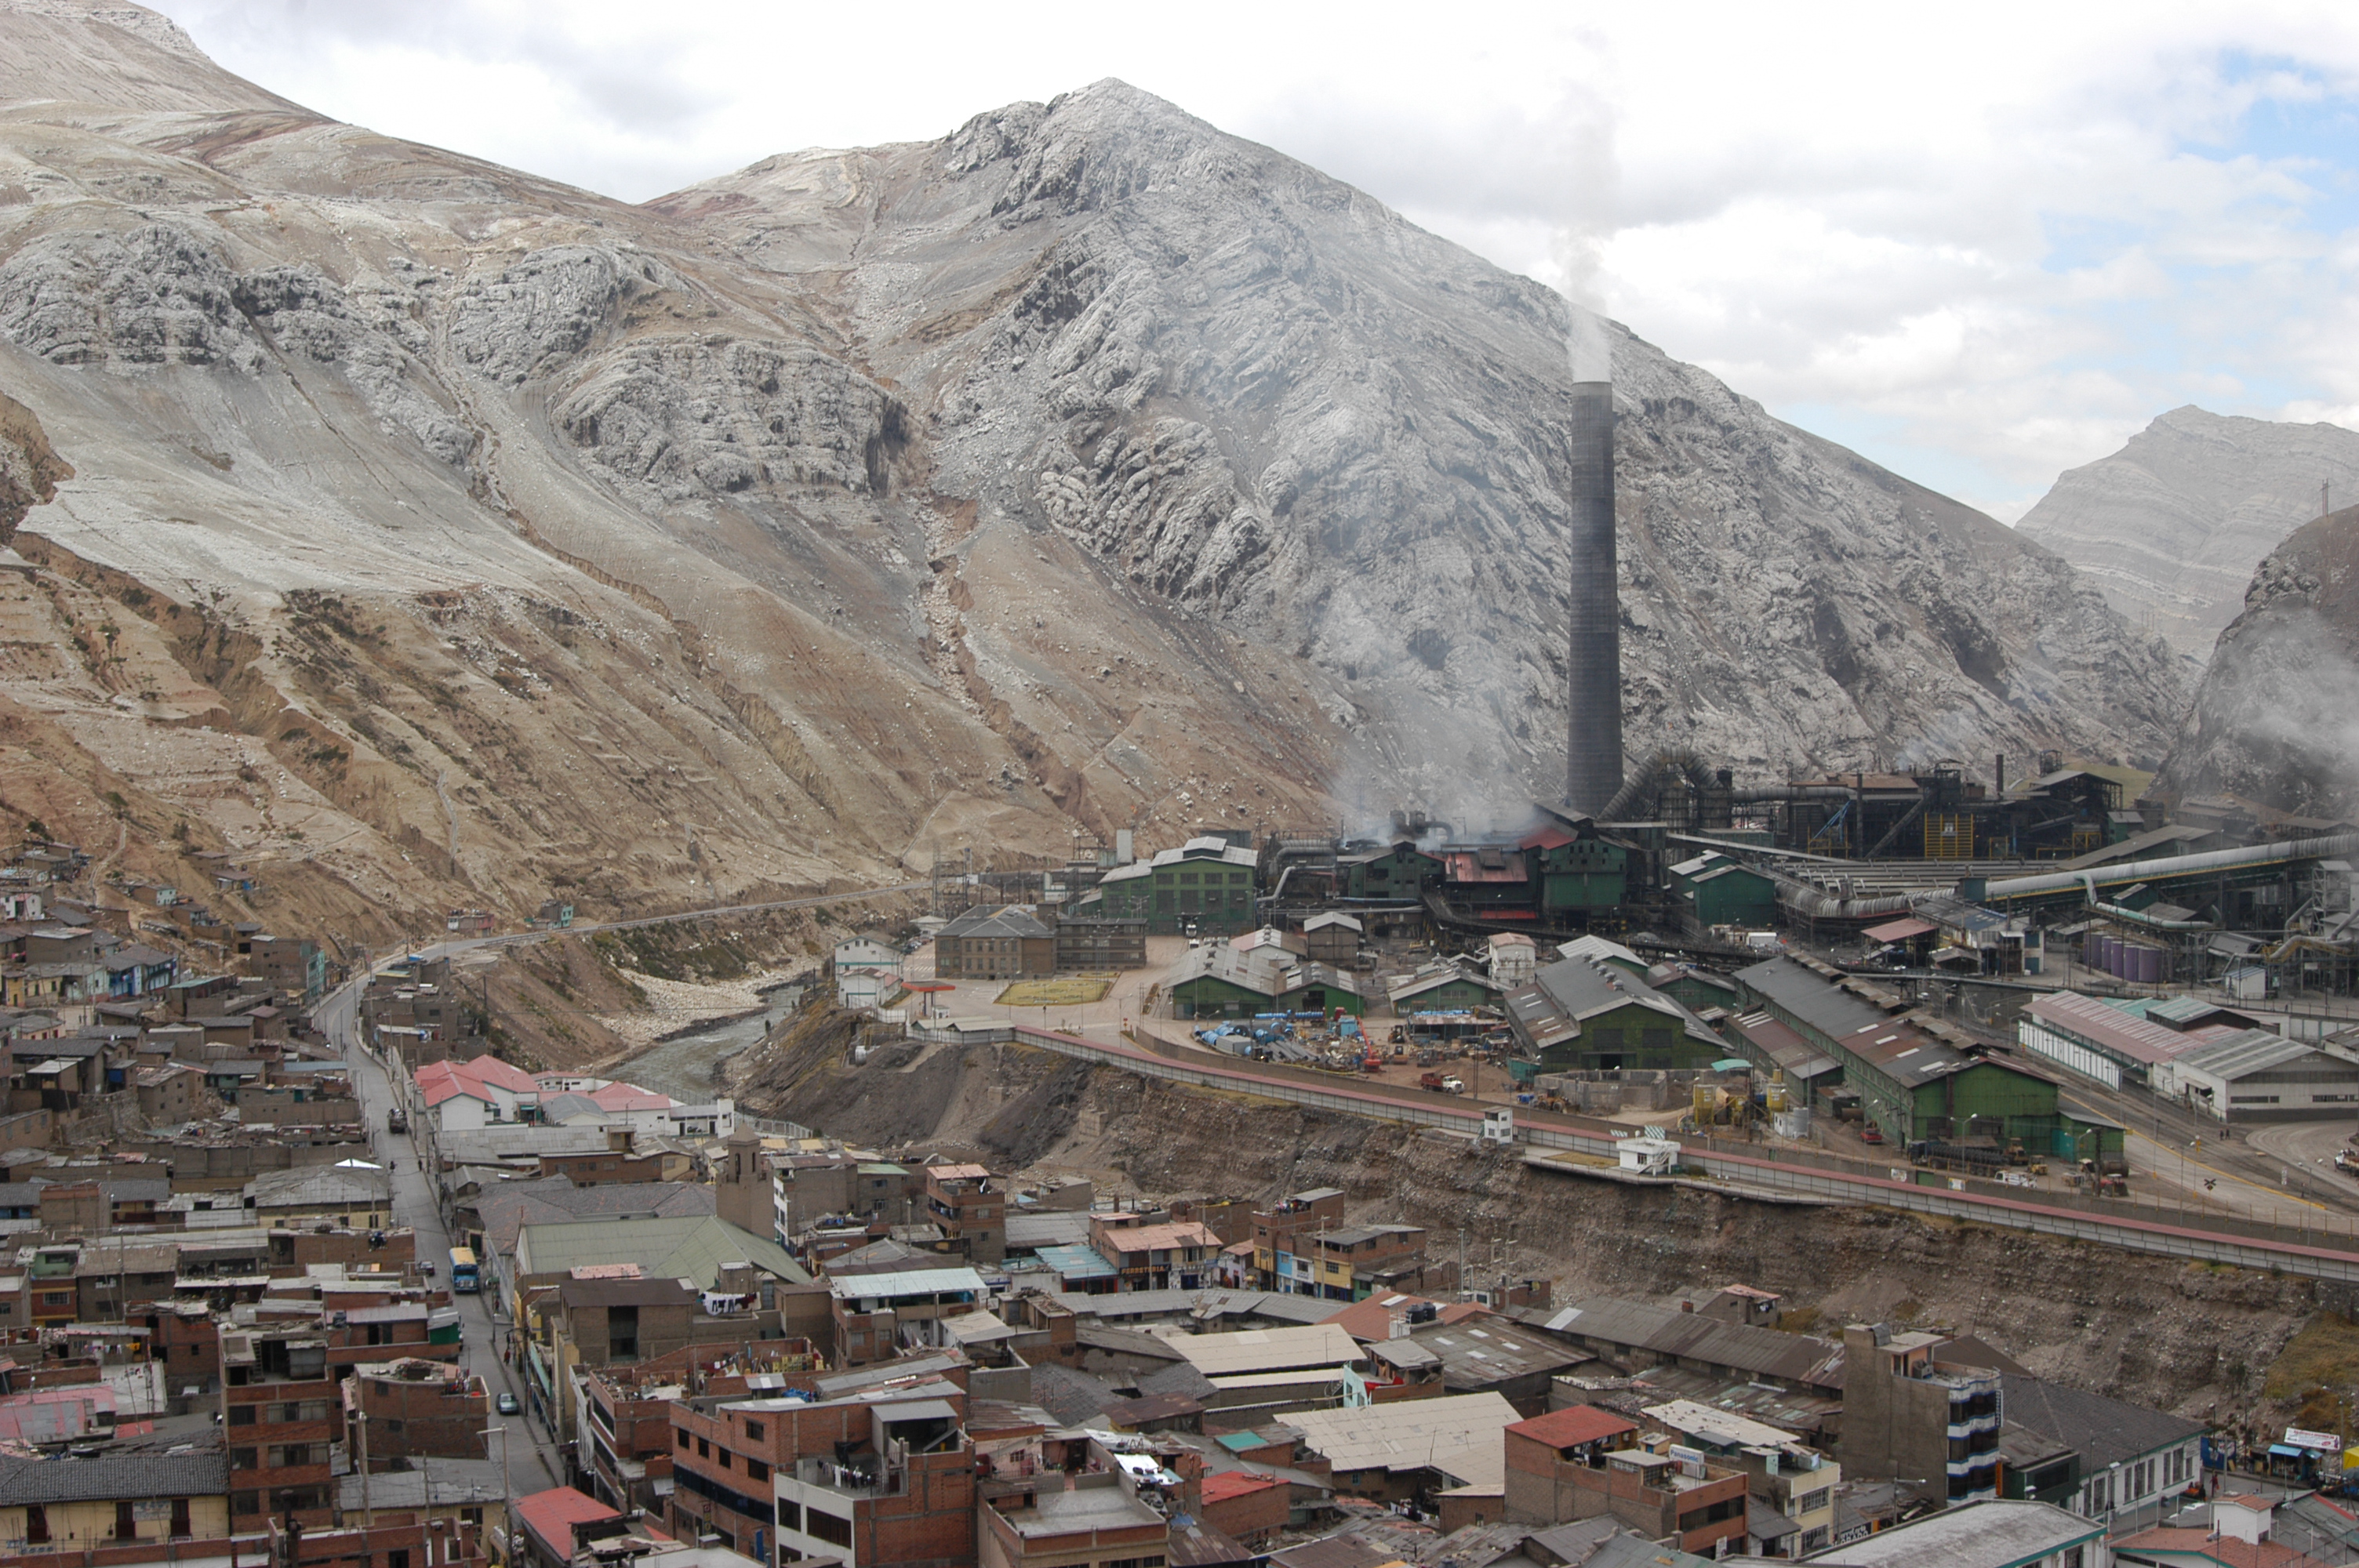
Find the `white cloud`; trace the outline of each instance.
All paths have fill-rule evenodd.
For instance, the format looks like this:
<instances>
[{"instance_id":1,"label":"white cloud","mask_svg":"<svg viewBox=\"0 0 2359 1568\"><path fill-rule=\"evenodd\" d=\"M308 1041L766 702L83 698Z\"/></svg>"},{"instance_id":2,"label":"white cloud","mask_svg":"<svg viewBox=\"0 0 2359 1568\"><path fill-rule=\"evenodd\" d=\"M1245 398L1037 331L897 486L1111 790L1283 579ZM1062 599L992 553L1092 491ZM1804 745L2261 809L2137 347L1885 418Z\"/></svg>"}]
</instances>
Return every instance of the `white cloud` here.
<instances>
[{"instance_id":1,"label":"white cloud","mask_svg":"<svg viewBox=\"0 0 2359 1568\"><path fill-rule=\"evenodd\" d=\"M1212 5L1180 13L1082 6L831 8L721 0L657 9L613 1L431 0L398 6L275 0L165 0L164 6L227 66L335 115L638 200L786 149L937 137L976 112L1116 75L1349 180L1505 265L1593 295L1641 334L1877 459L2012 516L2060 470L2107 451L2155 414L2197 396L2227 412L2347 418L2359 396L2359 159L2348 151L2359 70L2359 13L2329 5L1983 5L1968 14L1886 5L1630 7L1609 13L1541 5L1406 11Z\"/></svg>"}]
</instances>

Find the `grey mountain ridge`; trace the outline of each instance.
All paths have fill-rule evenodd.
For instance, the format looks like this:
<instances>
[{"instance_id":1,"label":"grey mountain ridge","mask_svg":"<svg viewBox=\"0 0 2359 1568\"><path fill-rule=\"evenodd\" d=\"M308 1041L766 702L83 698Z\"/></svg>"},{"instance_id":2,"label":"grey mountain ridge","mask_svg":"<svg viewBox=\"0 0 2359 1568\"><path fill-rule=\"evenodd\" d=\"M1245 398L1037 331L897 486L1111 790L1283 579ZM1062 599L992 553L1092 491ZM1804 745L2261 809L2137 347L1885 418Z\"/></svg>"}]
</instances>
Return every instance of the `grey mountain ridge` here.
<instances>
[{"instance_id":1,"label":"grey mountain ridge","mask_svg":"<svg viewBox=\"0 0 2359 1568\"><path fill-rule=\"evenodd\" d=\"M2211 658L2214 641L2242 608L2245 586L2256 565L2298 526L2320 514L2321 483L2330 486L2330 504L2340 505L2359 495L2359 433L2325 423L2296 424L2215 415L2190 405L2160 416L2119 451L2066 473L2017 524L2020 531L2065 557L2091 578L2123 615L2165 637L2181 653L2200 661Z\"/></svg>"},{"instance_id":2,"label":"grey mountain ridge","mask_svg":"<svg viewBox=\"0 0 2359 1568\"><path fill-rule=\"evenodd\" d=\"M978 116L936 143L779 157L637 208L324 120L225 74L122 7L0 0L0 377L77 472L24 531L249 628L266 647L252 672L353 753L348 775L309 781L358 881L423 875L394 846L456 835L459 870L484 888L676 874L690 824L719 875L747 885L881 869L947 842L1064 845L1065 827L1305 820L1425 805L1475 826L1562 780L1567 305L1338 183L1115 81ZM2185 702L2176 660L2133 633L2072 567L2000 524L1805 432L1614 327L1628 746L1689 743L1752 776L2057 747L2096 757L2158 757ZM179 788L137 715L70 680L8 675L7 688L156 790ZM320 594L370 606L376 636L321 648Z\"/></svg>"}]
</instances>

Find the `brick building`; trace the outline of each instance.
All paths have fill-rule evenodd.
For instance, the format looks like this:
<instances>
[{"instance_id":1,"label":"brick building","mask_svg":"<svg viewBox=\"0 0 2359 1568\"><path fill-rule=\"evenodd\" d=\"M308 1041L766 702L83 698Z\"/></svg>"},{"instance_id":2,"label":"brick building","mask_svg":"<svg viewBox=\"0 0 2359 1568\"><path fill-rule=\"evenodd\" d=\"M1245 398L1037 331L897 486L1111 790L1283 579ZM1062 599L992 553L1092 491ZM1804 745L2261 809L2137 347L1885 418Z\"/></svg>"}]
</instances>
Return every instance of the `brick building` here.
<instances>
[{"instance_id":1,"label":"brick building","mask_svg":"<svg viewBox=\"0 0 2359 1568\"><path fill-rule=\"evenodd\" d=\"M1576 1406L1506 1426L1504 1435L1506 1472L1503 1504L1508 1521L1543 1525L1610 1516L1651 1540L1675 1540L1680 1550L1707 1558L1742 1548L1746 1532L1748 1480L1745 1472L1712 1466L1691 1451L1657 1452L1636 1445L1636 1428L1627 1421L1594 1407Z\"/></svg>"},{"instance_id":2,"label":"brick building","mask_svg":"<svg viewBox=\"0 0 2359 1568\"><path fill-rule=\"evenodd\" d=\"M993 1177L984 1166L971 1164L940 1164L925 1168L926 1213L940 1227L953 1253L974 1264L999 1264L1006 1259L1006 1184Z\"/></svg>"},{"instance_id":3,"label":"brick building","mask_svg":"<svg viewBox=\"0 0 2359 1568\"><path fill-rule=\"evenodd\" d=\"M222 1335L223 1428L231 1457L231 1528L239 1533L263 1529L266 1514L312 1523L328 1523L335 1499L331 1450L345 1438L341 1387L328 1361L328 1345L317 1321L240 1330Z\"/></svg>"},{"instance_id":4,"label":"brick building","mask_svg":"<svg viewBox=\"0 0 2359 1568\"><path fill-rule=\"evenodd\" d=\"M355 1366L346 1379L348 1418L366 1422L365 1439L355 1434L355 1455L364 1440L371 1461L397 1458L480 1458L484 1451L482 1434L488 1423L489 1401L484 1380L439 1361L405 1358Z\"/></svg>"},{"instance_id":5,"label":"brick building","mask_svg":"<svg viewBox=\"0 0 2359 1568\"><path fill-rule=\"evenodd\" d=\"M1057 970L1057 938L1052 929L1027 908L1009 906L972 908L945 925L935 938L935 970L939 979L1009 979L1049 977Z\"/></svg>"},{"instance_id":6,"label":"brick building","mask_svg":"<svg viewBox=\"0 0 2359 1568\"><path fill-rule=\"evenodd\" d=\"M939 1379L811 1401L774 1399L699 1398L674 1404L672 1525L690 1535L717 1534L735 1550L778 1561L836 1555L850 1563L905 1565L908 1568L963 1568L975 1561L974 1455L962 1425L966 1396L956 1384Z\"/></svg>"},{"instance_id":7,"label":"brick building","mask_svg":"<svg viewBox=\"0 0 2359 1568\"><path fill-rule=\"evenodd\" d=\"M1147 922L1144 917L1127 918L1080 915L1059 917L1054 925L1055 968L1062 972L1107 972L1143 968L1147 965Z\"/></svg>"}]
</instances>

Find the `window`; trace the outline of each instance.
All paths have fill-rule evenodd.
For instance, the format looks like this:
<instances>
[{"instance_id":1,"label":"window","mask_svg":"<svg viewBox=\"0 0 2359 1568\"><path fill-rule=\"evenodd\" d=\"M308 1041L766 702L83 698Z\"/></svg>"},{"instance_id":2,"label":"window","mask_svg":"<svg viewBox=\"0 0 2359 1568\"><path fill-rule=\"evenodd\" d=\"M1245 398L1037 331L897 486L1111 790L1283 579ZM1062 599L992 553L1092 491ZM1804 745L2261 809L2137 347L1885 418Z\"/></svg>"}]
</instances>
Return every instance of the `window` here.
<instances>
[{"instance_id":1,"label":"window","mask_svg":"<svg viewBox=\"0 0 2359 1568\"><path fill-rule=\"evenodd\" d=\"M748 1479L754 1482L763 1482L770 1479L770 1467L767 1463L748 1457L745 1462Z\"/></svg>"},{"instance_id":2,"label":"window","mask_svg":"<svg viewBox=\"0 0 2359 1568\"><path fill-rule=\"evenodd\" d=\"M852 1520L823 1512L814 1507L805 1509L805 1533L833 1545L848 1547L852 1544Z\"/></svg>"},{"instance_id":3,"label":"window","mask_svg":"<svg viewBox=\"0 0 2359 1568\"><path fill-rule=\"evenodd\" d=\"M745 1434L748 1441L758 1442L764 1439L766 1428L764 1422L748 1420L744 1424Z\"/></svg>"},{"instance_id":4,"label":"window","mask_svg":"<svg viewBox=\"0 0 2359 1568\"><path fill-rule=\"evenodd\" d=\"M27 1541L28 1544L47 1544L51 1539L45 1507L38 1504L28 1504L27 1508Z\"/></svg>"},{"instance_id":5,"label":"window","mask_svg":"<svg viewBox=\"0 0 2359 1568\"><path fill-rule=\"evenodd\" d=\"M406 1549L392 1549L387 1552L386 1558L387 1568L409 1568L409 1552Z\"/></svg>"},{"instance_id":6,"label":"window","mask_svg":"<svg viewBox=\"0 0 2359 1568\"><path fill-rule=\"evenodd\" d=\"M257 1449L249 1446L230 1449L230 1460L233 1470L249 1472L257 1467Z\"/></svg>"},{"instance_id":7,"label":"window","mask_svg":"<svg viewBox=\"0 0 2359 1568\"><path fill-rule=\"evenodd\" d=\"M711 1457L711 1453L709 1440L700 1435L696 1440L696 1445L698 1456L702 1457Z\"/></svg>"},{"instance_id":8,"label":"window","mask_svg":"<svg viewBox=\"0 0 2359 1568\"><path fill-rule=\"evenodd\" d=\"M690 1433L684 1429L676 1429L676 1433L679 1448L684 1451L690 1447Z\"/></svg>"},{"instance_id":9,"label":"window","mask_svg":"<svg viewBox=\"0 0 2359 1568\"><path fill-rule=\"evenodd\" d=\"M799 1531L802 1530L802 1511L800 1504L797 1501L786 1498L777 1498L776 1504L776 1523L779 1530Z\"/></svg>"},{"instance_id":10,"label":"window","mask_svg":"<svg viewBox=\"0 0 2359 1568\"><path fill-rule=\"evenodd\" d=\"M187 1538L192 1534L190 1499L185 1497L172 1498L170 1506L169 1535L174 1538Z\"/></svg>"},{"instance_id":11,"label":"window","mask_svg":"<svg viewBox=\"0 0 2359 1568\"><path fill-rule=\"evenodd\" d=\"M136 1541L137 1537L137 1525L135 1506L131 1499L123 1499L116 1502L114 1538L120 1541Z\"/></svg>"},{"instance_id":12,"label":"window","mask_svg":"<svg viewBox=\"0 0 2359 1568\"><path fill-rule=\"evenodd\" d=\"M234 1492L231 1498L232 1513L235 1515L252 1515L260 1512L260 1500L258 1492L251 1490Z\"/></svg>"},{"instance_id":13,"label":"window","mask_svg":"<svg viewBox=\"0 0 2359 1568\"><path fill-rule=\"evenodd\" d=\"M719 1468L725 1471L732 1468L732 1453L724 1447L719 1451L716 1456L716 1462Z\"/></svg>"}]
</instances>

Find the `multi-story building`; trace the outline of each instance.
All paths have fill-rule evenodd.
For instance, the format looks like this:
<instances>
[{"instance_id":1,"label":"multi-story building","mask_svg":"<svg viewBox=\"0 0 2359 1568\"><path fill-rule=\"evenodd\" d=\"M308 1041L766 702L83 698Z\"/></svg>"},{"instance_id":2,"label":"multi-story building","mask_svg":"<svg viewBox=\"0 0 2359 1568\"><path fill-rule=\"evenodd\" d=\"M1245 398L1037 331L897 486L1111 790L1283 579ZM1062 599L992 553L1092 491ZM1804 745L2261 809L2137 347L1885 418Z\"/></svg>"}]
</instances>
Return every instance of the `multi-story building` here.
<instances>
[{"instance_id":1,"label":"multi-story building","mask_svg":"<svg viewBox=\"0 0 2359 1568\"><path fill-rule=\"evenodd\" d=\"M971 1164L943 1164L925 1167L926 1212L941 1229L953 1253L975 1264L998 1264L1006 1260L1006 1184L993 1177L984 1166Z\"/></svg>"},{"instance_id":2,"label":"multi-story building","mask_svg":"<svg viewBox=\"0 0 2359 1568\"><path fill-rule=\"evenodd\" d=\"M317 1002L326 988L326 959L318 943L306 939L262 936L253 939L249 954L255 972L273 990L306 1008Z\"/></svg>"},{"instance_id":3,"label":"multi-story building","mask_svg":"<svg viewBox=\"0 0 2359 1568\"><path fill-rule=\"evenodd\" d=\"M970 1267L955 1267L834 1278L828 1281L834 1327L834 1365L852 1368L894 1358L905 1349L942 1344L941 1319L966 1314L985 1303L988 1294L982 1276Z\"/></svg>"},{"instance_id":4,"label":"multi-story building","mask_svg":"<svg viewBox=\"0 0 2359 1568\"><path fill-rule=\"evenodd\" d=\"M1100 917L1146 920L1150 935L1190 934L1232 935L1255 928L1254 886L1257 859L1253 850L1213 835L1191 838L1182 846L1105 872L1101 879L1095 907Z\"/></svg>"},{"instance_id":5,"label":"multi-story building","mask_svg":"<svg viewBox=\"0 0 2359 1568\"><path fill-rule=\"evenodd\" d=\"M1008 979L1046 977L1056 972L1056 940L1054 931L1029 910L1019 906L983 907L967 910L946 925L935 936L935 971L941 979Z\"/></svg>"},{"instance_id":6,"label":"multi-story building","mask_svg":"<svg viewBox=\"0 0 2359 1568\"><path fill-rule=\"evenodd\" d=\"M364 1433L355 1433L354 1448L364 1444L369 1458L480 1458L484 1452L483 1432L487 1424L490 1406L484 1379L439 1361L408 1358L355 1365L344 1380L348 1420L365 1422Z\"/></svg>"},{"instance_id":7,"label":"multi-story building","mask_svg":"<svg viewBox=\"0 0 2359 1568\"><path fill-rule=\"evenodd\" d=\"M1897 1480L1947 1506L1997 1497L2002 1399L2001 1373L1988 1368L1943 1362L1936 1355L1945 1336L1924 1333L1891 1334L1886 1327L1854 1325L1844 1330L1843 1453L1854 1479Z\"/></svg>"},{"instance_id":8,"label":"multi-story building","mask_svg":"<svg viewBox=\"0 0 2359 1568\"><path fill-rule=\"evenodd\" d=\"M1110 972L1146 967L1147 922L1144 917L1122 918L1074 914L1059 917L1055 924L1055 968L1061 972Z\"/></svg>"},{"instance_id":9,"label":"multi-story building","mask_svg":"<svg viewBox=\"0 0 2359 1568\"><path fill-rule=\"evenodd\" d=\"M335 1504L335 1460L345 1438L341 1388L328 1357L329 1343L317 1319L292 1323L256 1320L246 1307L221 1335L223 1424L233 1474L230 1508L232 1530L245 1531L262 1529L266 1514L311 1522L327 1522Z\"/></svg>"},{"instance_id":10,"label":"multi-story building","mask_svg":"<svg viewBox=\"0 0 2359 1568\"><path fill-rule=\"evenodd\" d=\"M924 1193L925 1178L919 1171L888 1162L864 1160L852 1154L760 1155L768 1163L771 1190L771 1217L767 1228L782 1245L791 1245L797 1236L822 1218L882 1217L894 1225L913 1222ZM729 1203L725 1181L720 1202ZM763 1226L745 1225L745 1228L762 1232Z\"/></svg>"},{"instance_id":11,"label":"multi-story building","mask_svg":"<svg viewBox=\"0 0 2359 1568\"><path fill-rule=\"evenodd\" d=\"M1252 1217L1253 1260L1258 1283L1266 1289L1307 1294L1317 1294L1316 1269L1310 1260L1309 1240L1323 1230L1343 1230L1344 1192L1335 1188L1318 1188L1289 1195L1270 1210L1255 1212Z\"/></svg>"},{"instance_id":12,"label":"multi-story building","mask_svg":"<svg viewBox=\"0 0 2359 1568\"><path fill-rule=\"evenodd\" d=\"M92 1457L0 1457L0 1536L12 1554L103 1550L113 1555L153 1541L159 1561L176 1543L220 1541L229 1533L229 1462L219 1447L174 1452L118 1446Z\"/></svg>"},{"instance_id":13,"label":"multi-story building","mask_svg":"<svg viewBox=\"0 0 2359 1568\"><path fill-rule=\"evenodd\" d=\"M1223 1247L1220 1236L1200 1222L1148 1223L1138 1214L1119 1212L1091 1215L1089 1227L1091 1249L1114 1267L1123 1290L1196 1289L1212 1284L1215 1263Z\"/></svg>"},{"instance_id":14,"label":"multi-story building","mask_svg":"<svg viewBox=\"0 0 2359 1568\"><path fill-rule=\"evenodd\" d=\"M1504 1503L1509 1520L1543 1524L1610 1516L1651 1540L1670 1541L1685 1552L1708 1558L1743 1548L1747 1528L1747 1479L1745 1472L1710 1464L1696 1449L1666 1444L1651 1448L1638 1445L1632 1423L1591 1407L1576 1406L1507 1426L1505 1434L1506 1473Z\"/></svg>"},{"instance_id":15,"label":"multi-story building","mask_svg":"<svg viewBox=\"0 0 2359 1568\"><path fill-rule=\"evenodd\" d=\"M1703 1454L1709 1463L1745 1472L1750 1494L1794 1525L1794 1556L1821 1550L1832 1542L1835 1524L1834 1494L1843 1474L1836 1462L1800 1443L1796 1434L1736 1413L1683 1399L1644 1408L1645 1415L1665 1431L1676 1433L1684 1444Z\"/></svg>"},{"instance_id":16,"label":"multi-story building","mask_svg":"<svg viewBox=\"0 0 2359 1568\"><path fill-rule=\"evenodd\" d=\"M695 1535L712 1534L765 1562L833 1556L852 1568L872 1564L912 1568L964 1568L975 1559L975 1455L962 1425L966 1397L955 1383L938 1379L813 1400L756 1398L696 1398L673 1404L673 1525Z\"/></svg>"}]
</instances>

